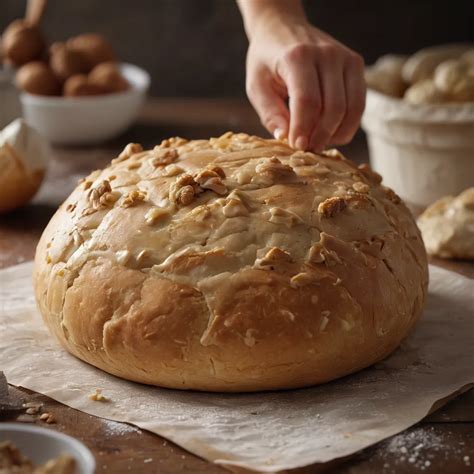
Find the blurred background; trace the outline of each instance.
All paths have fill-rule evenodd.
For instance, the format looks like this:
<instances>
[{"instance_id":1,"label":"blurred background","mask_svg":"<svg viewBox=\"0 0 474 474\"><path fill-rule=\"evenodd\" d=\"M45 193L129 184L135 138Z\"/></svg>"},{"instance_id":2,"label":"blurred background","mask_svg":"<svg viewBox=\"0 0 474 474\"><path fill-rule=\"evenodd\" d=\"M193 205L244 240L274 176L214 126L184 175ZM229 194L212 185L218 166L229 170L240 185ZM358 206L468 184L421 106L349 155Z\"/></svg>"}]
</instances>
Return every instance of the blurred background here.
<instances>
[{"instance_id":1,"label":"blurred background","mask_svg":"<svg viewBox=\"0 0 474 474\"><path fill-rule=\"evenodd\" d=\"M100 32L109 38L121 59L138 65L150 72L152 78L151 95L166 97L244 97L246 40L241 18L234 0L69 0L49 0L43 28L51 41L60 40L88 31ZM313 23L363 55L368 65L384 53L412 53L425 46L474 39L474 0L439 1L435 0L400 0L393 2L374 0L306 0L305 4L308 15ZM0 0L0 31L13 19L23 16L25 2L20 0Z\"/></svg>"},{"instance_id":2,"label":"blurred background","mask_svg":"<svg viewBox=\"0 0 474 474\"><path fill-rule=\"evenodd\" d=\"M245 61L247 42L240 14L234 0L48 0L46 13L40 25L48 44L88 32L100 33L110 42L119 61L131 63L143 68L138 77L151 77L150 97L145 98L148 80L137 81L138 68L126 75L124 66L120 70L132 87L112 96L103 93L84 99L85 93L69 94L74 100L59 97L58 71L52 72L52 56L38 68L50 78L41 84L58 86L54 97L30 90L24 84L38 86L34 73L23 77L23 87L17 79L20 94L13 83L13 71L7 67L0 69L0 128L22 114L27 123L54 146L52 153L44 153L49 162L47 177L31 205L0 219L0 254L11 264L32 258L38 237L57 207L76 185L77 181L92 170L106 166L128 142L140 143L146 148L151 148L165 138L178 135L188 138L209 138L230 130L268 136L245 96ZM474 182L473 152L474 98L453 99L452 90L440 92L434 85L433 70L428 73L431 94L425 94L411 109L403 97L407 88L427 85L424 81L404 81L400 66L380 75L375 88L369 84L364 126L367 136L361 129L350 143L339 149L357 163L369 162L384 178L384 183L393 188L417 212L443 195L457 194ZM474 41L474 0L358 0L304 0L306 11L312 23L363 55L368 65L387 53L412 54L428 46ZM13 20L24 16L26 0L0 0L0 33ZM446 65L447 59L454 60L454 68L463 68L457 79L469 87L468 72L458 52L451 57L438 56L433 67ZM403 120L392 121L388 108ZM435 105L438 122L434 123L431 105ZM3 172L6 183L10 185L11 178ZM34 189L23 195L29 199L34 193ZM396 84L397 93L386 92ZM79 79L88 82L92 73ZM0 189L10 189L2 185L0 172ZM22 178L18 183L31 183ZM36 151L30 155L37 161Z\"/></svg>"}]
</instances>

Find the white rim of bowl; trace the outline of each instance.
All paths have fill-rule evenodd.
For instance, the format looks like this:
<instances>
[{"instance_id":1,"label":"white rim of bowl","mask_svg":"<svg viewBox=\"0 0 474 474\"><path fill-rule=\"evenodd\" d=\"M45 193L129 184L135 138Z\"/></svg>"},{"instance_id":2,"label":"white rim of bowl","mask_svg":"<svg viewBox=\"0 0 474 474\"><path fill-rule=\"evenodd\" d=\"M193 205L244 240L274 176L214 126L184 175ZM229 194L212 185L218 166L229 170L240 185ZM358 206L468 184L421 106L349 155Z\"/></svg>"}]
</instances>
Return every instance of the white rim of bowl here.
<instances>
[{"instance_id":1,"label":"white rim of bowl","mask_svg":"<svg viewBox=\"0 0 474 474\"><path fill-rule=\"evenodd\" d=\"M462 108L473 107L474 105L474 101L457 102L427 103L413 104L404 100L403 97L396 97L388 95L371 88L367 88L367 95L372 95L370 96L376 97L380 100L384 100L387 102L397 103L400 104L407 109L416 110L421 110L448 109L457 110Z\"/></svg>"},{"instance_id":2,"label":"white rim of bowl","mask_svg":"<svg viewBox=\"0 0 474 474\"><path fill-rule=\"evenodd\" d=\"M79 104L97 105L97 101L105 102L119 100L125 96L138 93L145 93L149 88L151 80L150 76L147 71L135 65L128 63L119 63L120 70L131 85L130 89L123 92L91 96L72 97L54 96L44 96L32 94L25 92L20 92L20 98L23 103L34 105L44 105L61 107L66 105Z\"/></svg>"},{"instance_id":3,"label":"white rim of bowl","mask_svg":"<svg viewBox=\"0 0 474 474\"><path fill-rule=\"evenodd\" d=\"M87 468L94 472L96 465L95 459L91 451L79 440L71 436L53 430L35 426L25 425L22 423L8 423L2 422L0 425L0 433L7 430L11 431L32 433L59 440L67 440L77 451L85 462Z\"/></svg>"}]
</instances>

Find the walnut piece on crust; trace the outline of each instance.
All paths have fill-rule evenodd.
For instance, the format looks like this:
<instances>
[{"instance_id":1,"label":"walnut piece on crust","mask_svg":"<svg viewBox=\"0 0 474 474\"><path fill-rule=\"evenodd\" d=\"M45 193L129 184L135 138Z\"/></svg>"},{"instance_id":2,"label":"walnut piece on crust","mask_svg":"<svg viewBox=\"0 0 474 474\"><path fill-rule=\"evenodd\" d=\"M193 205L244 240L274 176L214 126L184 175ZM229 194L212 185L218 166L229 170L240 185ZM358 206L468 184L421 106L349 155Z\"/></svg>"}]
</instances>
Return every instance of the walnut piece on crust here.
<instances>
[{"instance_id":1,"label":"walnut piece on crust","mask_svg":"<svg viewBox=\"0 0 474 474\"><path fill-rule=\"evenodd\" d=\"M152 207L145 215L145 219L148 225L153 225L158 222L162 220L170 215L170 209L168 208L156 207Z\"/></svg>"},{"instance_id":2,"label":"walnut piece on crust","mask_svg":"<svg viewBox=\"0 0 474 474\"><path fill-rule=\"evenodd\" d=\"M121 207L127 208L135 206L144 201L147 195L143 192L138 190L131 190L122 201L121 203Z\"/></svg>"},{"instance_id":3,"label":"walnut piece on crust","mask_svg":"<svg viewBox=\"0 0 474 474\"><path fill-rule=\"evenodd\" d=\"M153 151L153 157L151 162L154 167L159 167L168 165L172 163L177 159L179 155L177 150L173 148L167 148L155 147Z\"/></svg>"},{"instance_id":4,"label":"walnut piece on crust","mask_svg":"<svg viewBox=\"0 0 474 474\"><path fill-rule=\"evenodd\" d=\"M326 218L331 218L335 216L341 212L347 207L347 202L345 198L339 197L331 197L321 202L318 206L318 213L322 216Z\"/></svg>"},{"instance_id":5,"label":"walnut piece on crust","mask_svg":"<svg viewBox=\"0 0 474 474\"><path fill-rule=\"evenodd\" d=\"M143 151L143 147L140 144L136 143L129 143L119 155L113 162L119 162L124 161L128 159L135 154L139 153Z\"/></svg>"},{"instance_id":6,"label":"walnut piece on crust","mask_svg":"<svg viewBox=\"0 0 474 474\"><path fill-rule=\"evenodd\" d=\"M171 186L169 190L169 197L170 201L176 204L186 206L190 204L193 200L195 195L199 193L200 189L199 185L191 174L186 173L180 175Z\"/></svg>"},{"instance_id":7,"label":"walnut piece on crust","mask_svg":"<svg viewBox=\"0 0 474 474\"><path fill-rule=\"evenodd\" d=\"M216 172L210 169L206 169L199 172L195 175L194 179L202 189L209 189L220 195L223 195L227 193L227 188L223 182L220 175Z\"/></svg>"},{"instance_id":8,"label":"walnut piece on crust","mask_svg":"<svg viewBox=\"0 0 474 474\"><path fill-rule=\"evenodd\" d=\"M179 147L184 145L190 142L186 139L179 137L170 137L172 138L165 139L160 143L159 147L166 148L175 147Z\"/></svg>"},{"instance_id":9,"label":"walnut piece on crust","mask_svg":"<svg viewBox=\"0 0 474 474\"><path fill-rule=\"evenodd\" d=\"M193 200L196 193L194 187L191 185L187 185L180 187L175 196L175 203L180 204L185 206L190 204Z\"/></svg>"},{"instance_id":10,"label":"walnut piece on crust","mask_svg":"<svg viewBox=\"0 0 474 474\"><path fill-rule=\"evenodd\" d=\"M282 266L285 268L287 264L292 262L291 256L288 252L277 247L272 247L262 258L256 259L255 263L255 267L258 268L273 270L280 270Z\"/></svg>"},{"instance_id":11,"label":"walnut piece on crust","mask_svg":"<svg viewBox=\"0 0 474 474\"><path fill-rule=\"evenodd\" d=\"M255 169L257 173L270 176L274 178L285 177L289 176L294 175L294 170L290 165L284 164L277 158L274 155L274 157L263 159L258 163Z\"/></svg>"},{"instance_id":12,"label":"walnut piece on crust","mask_svg":"<svg viewBox=\"0 0 474 474\"><path fill-rule=\"evenodd\" d=\"M192 203L195 197L205 191L210 190L219 195L224 195L229 191L222 180L221 175L224 174L222 168L216 167L216 171L209 168L201 170L192 175L187 173L179 176L170 188L169 195L170 200L176 204L186 206Z\"/></svg>"},{"instance_id":13,"label":"walnut piece on crust","mask_svg":"<svg viewBox=\"0 0 474 474\"><path fill-rule=\"evenodd\" d=\"M365 183L358 181L357 181L352 184L353 189L356 191L356 192L365 194L369 193L370 189L370 186Z\"/></svg>"}]
</instances>

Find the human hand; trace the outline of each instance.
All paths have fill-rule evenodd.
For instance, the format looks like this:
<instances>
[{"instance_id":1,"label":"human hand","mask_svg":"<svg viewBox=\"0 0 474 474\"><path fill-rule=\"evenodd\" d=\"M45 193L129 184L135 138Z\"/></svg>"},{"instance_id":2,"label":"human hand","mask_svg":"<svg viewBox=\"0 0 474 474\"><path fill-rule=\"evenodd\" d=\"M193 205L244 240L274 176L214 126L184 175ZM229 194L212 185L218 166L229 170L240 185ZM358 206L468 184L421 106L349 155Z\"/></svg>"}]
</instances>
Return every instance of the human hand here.
<instances>
[{"instance_id":1,"label":"human hand","mask_svg":"<svg viewBox=\"0 0 474 474\"><path fill-rule=\"evenodd\" d=\"M364 63L362 57L320 30L310 24L304 19L278 15L262 15L261 19L252 25L247 60L247 76L246 87L248 96L263 124L277 138L288 137L290 145L298 149L320 151L328 144L339 145L349 142L357 130L365 104L365 96Z\"/></svg>"}]
</instances>

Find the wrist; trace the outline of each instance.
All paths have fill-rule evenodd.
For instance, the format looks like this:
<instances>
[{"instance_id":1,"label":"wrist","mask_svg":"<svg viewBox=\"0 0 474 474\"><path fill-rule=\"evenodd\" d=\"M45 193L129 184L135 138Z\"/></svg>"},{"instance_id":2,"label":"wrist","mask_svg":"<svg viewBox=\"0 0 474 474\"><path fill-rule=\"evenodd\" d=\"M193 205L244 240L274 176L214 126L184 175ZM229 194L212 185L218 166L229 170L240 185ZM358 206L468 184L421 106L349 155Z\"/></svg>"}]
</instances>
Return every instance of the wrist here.
<instances>
[{"instance_id":1,"label":"wrist","mask_svg":"<svg viewBox=\"0 0 474 474\"><path fill-rule=\"evenodd\" d=\"M274 32L288 29L290 27L294 27L298 25L307 25L308 21L302 5L301 0L238 0L239 7L242 13L245 29L250 42L261 31Z\"/></svg>"}]
</instances>

